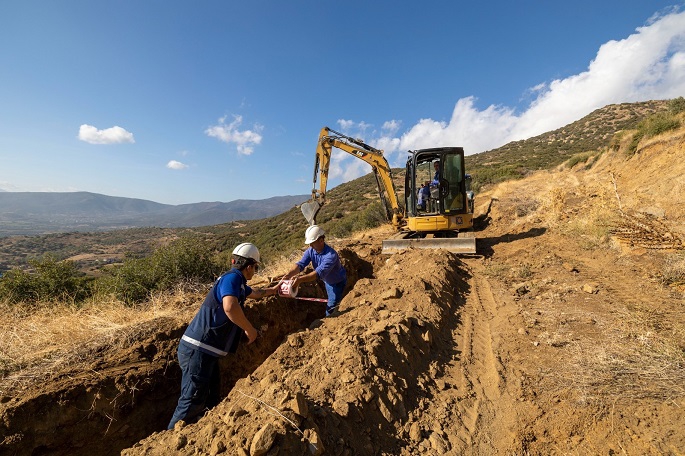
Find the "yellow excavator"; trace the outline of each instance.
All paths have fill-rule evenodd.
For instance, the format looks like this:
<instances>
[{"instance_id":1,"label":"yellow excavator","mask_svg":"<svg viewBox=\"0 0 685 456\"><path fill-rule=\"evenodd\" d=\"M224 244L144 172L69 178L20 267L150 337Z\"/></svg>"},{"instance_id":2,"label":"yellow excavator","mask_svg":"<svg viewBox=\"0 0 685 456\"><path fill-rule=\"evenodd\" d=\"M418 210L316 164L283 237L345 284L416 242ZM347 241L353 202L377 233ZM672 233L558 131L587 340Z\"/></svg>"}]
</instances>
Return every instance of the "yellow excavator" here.
<instances>
[{"instance_id":1,"label":"yellow excavator","mask_svg":"<svg viewBox=\"0 0 685 456\"><path fill-rule=\"evenodd\" d=\"M382 242L382 253L388 254L409 248L436 249L442 248L457 253L476 253L476 241L473 231L474 194L470 188L471 177L464 170L464 150L460 147L441 147L411 151L406 164L404 206L400 206L391 169L382 151L366 144L363 140L350 137L324 126L320 132L316 151L312 195L311 200L302 204L300 208L307 221L313 225L317 214L326 201L326 192L332 152L334 147L350 154L370 164L377 180L380 199L389 220L398 232ZM315 187L319 179L319 188Z\"/></svg>"}]
</instances>

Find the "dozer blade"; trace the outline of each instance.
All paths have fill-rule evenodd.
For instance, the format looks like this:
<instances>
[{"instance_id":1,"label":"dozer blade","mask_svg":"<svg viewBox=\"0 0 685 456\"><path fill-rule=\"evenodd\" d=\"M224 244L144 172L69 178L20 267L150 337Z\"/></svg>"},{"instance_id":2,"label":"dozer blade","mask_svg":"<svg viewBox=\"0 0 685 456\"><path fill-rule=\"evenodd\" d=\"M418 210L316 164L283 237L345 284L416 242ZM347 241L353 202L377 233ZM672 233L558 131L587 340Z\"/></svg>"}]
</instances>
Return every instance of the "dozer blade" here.
<instances>
[{"instance_id":1,"label":"dozer blade","mask_svg":"<svg viewBox=\"0 0 685 456\"><path fill-rule=\"evenodd\" d=\"M303 203L300 207L301 211L305 218L309 222L310 226L315 224L315 218L317 214L321 207L320 203L314 200L307 202Z\"/></svg>"},{"instance_id":2,"label":"dozer blade","mask_svg":"<svg viewBox=\"0 0 685 456\"><path fill-rule=\"evenodd\" d=\"M392 254L409 248L420 249L444 249L454 253L469 254L476 254L476 239L473 232L462 232L458 237L452 238L436 238L432 237L420 238L406 238L407 235L402 233L388 239L382 241L382 254Z\"/></svg>"}]
</instances>

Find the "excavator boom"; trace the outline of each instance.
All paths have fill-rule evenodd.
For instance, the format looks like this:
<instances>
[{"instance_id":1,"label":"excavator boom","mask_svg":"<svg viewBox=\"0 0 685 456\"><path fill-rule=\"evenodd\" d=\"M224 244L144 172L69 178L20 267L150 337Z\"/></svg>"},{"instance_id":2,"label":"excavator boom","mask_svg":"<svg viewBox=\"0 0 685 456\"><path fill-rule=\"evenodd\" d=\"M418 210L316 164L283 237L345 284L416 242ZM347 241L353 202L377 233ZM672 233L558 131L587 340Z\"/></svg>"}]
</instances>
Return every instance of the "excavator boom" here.
<instances>
[{"instance_id":1,"label":"excavator boom","mask_svg":"<svg viewBox=\"0 0 685 456\"><path fill-rule=\"evenodd\" d=\"M324 126L320 132L316 151L313 182L312 197L310 201L302 204L300 208L305 218L311 225L315 224L316 216L326 200L326 190L332 150L334 147L344 151L364 161L370 165L377 179L379 194L389 220L398 228L401 223L402 215L392 177L392 171L382 152L358 139L350 137ZM316 188L317 179L319 179L319 189Z\"/></svg>"}]
</instances>

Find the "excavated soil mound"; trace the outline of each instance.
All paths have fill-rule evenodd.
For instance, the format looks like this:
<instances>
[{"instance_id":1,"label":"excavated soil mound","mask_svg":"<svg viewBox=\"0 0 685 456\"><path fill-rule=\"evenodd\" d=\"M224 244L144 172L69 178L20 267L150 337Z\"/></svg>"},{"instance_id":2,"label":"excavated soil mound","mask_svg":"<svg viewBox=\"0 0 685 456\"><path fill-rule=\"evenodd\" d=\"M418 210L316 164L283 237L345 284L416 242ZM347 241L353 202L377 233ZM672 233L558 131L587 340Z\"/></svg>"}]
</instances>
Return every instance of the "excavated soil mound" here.
<instances>
[{"instance_id":1,"label":"excavated soil mound","mask_svg":"<svg viewBox=\"0 0 685 456\"><path fill-rule=\"evenodd\" d=\"M360 280L342 302L339 315L315 322L311 328L290 334L284 343L247 378L238 381L226 400L199 423L170 432L155 435L126 451L127 455L184 453L193 454L248 451L252 454L310 454L376 454L382 450L389 454L399 452L404 445L405 425L410 413L428 399L422 394L425 384L434 382L437 361L450 358L454 349L450 336L458 322L457 314L465 302L464 293L468 276L455 255L442 251L423 252L409 251L392 256L377 272L375 278Z\"/></svg>"}]
</instances>

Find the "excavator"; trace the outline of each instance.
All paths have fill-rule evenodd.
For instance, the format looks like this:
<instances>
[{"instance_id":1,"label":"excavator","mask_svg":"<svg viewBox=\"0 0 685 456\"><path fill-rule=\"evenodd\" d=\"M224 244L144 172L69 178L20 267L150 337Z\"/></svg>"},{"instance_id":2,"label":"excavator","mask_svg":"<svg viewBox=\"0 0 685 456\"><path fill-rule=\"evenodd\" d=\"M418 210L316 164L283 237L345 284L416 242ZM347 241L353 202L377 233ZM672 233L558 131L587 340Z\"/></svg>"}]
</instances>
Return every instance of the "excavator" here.
<instances>
[{"instance_id":1,"label":"excavator","mask_svg":"<svg viewBox=\"0 0 685 456\"><path fill-rule=\"evenodd\" d=\"M300 208L306 220L313 226L316 222L316 216L326 201L328 176L333 148L337 148L369 164L376 178L380 198L388 219L396 230L395 234L382 242L382 254L390 254L409 248L432 249L444 249L457 253L476 254L476 241L473 231L474 194L470 188L471 176L465 173L463 147L440 147L410 151L406 165L404 207L400 206L391 168L382 151L367 144L362 140L348 136L324 126L320 132L316 151L312 195L310 201L303 203Z\"/></svg>"}]
</instances>

